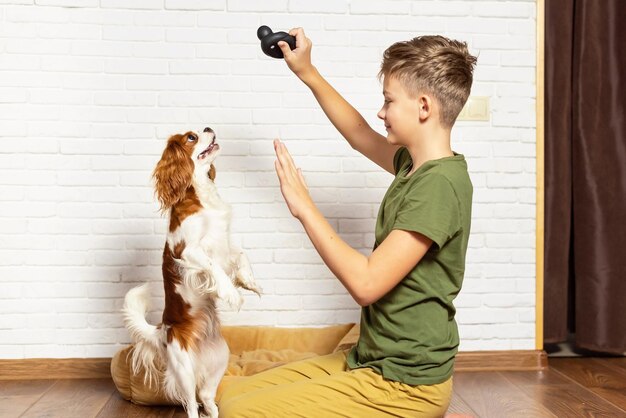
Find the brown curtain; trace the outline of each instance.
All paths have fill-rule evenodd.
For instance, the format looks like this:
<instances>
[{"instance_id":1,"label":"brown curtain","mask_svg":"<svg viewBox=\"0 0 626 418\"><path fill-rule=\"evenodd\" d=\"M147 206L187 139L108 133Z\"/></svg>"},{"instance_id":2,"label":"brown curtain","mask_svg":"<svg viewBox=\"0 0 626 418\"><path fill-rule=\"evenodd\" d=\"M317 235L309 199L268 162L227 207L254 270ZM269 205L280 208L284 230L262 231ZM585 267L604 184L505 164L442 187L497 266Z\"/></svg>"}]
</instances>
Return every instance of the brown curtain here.
<instances>
[{"instance_id":1,"label":"brown curtain","mask_svg":"<svg viewBox=\"0 0 626 418\"><path fill-rule=\"evenodd\" d=\"M574 333L576 346L590 350L619 354L626 353L626 0L546 0L545 57L546 88L545 93L546 118L545 155L545 204L544 339L547 344L565 341L570 333Z\"/></svg>"}]
</instances>

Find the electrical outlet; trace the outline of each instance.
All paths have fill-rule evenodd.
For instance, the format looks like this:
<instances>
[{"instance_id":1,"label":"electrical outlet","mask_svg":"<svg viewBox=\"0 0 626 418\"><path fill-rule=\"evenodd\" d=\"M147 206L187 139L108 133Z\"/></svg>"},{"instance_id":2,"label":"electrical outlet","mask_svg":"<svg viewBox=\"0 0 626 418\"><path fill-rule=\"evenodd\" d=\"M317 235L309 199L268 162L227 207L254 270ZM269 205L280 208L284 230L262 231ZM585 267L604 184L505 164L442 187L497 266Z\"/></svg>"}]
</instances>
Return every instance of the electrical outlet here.
<instances>
[{"instance_id":1,"label":"electrical outlet","mask_svg":"<svg viewBox=\"0 0 626 418\"><path fill-rule=\"evenodd\" d=\"M489 96L470 96L458 117L457 120L466 121L490 121Z\"/></svg>"}]
</instances>

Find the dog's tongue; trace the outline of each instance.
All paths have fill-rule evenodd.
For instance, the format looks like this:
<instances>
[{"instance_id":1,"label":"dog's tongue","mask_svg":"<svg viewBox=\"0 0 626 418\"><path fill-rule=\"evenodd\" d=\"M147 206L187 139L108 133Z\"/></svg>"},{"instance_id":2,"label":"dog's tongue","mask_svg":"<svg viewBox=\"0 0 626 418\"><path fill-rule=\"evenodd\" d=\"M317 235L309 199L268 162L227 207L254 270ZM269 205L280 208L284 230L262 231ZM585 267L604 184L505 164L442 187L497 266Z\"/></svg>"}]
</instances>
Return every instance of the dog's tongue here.
<instances>
[{"instance_id":1,"label":"dog's tongue","mask_svg":"<svg viewBox=\"0 0 626 418\"><path fill-rule=\"evenodd\" d=\"M198 157L200 159L204 159L213 149L215 145L216 144L210 144L208 148L201 152Z\"/></svg>"}]
</instances>

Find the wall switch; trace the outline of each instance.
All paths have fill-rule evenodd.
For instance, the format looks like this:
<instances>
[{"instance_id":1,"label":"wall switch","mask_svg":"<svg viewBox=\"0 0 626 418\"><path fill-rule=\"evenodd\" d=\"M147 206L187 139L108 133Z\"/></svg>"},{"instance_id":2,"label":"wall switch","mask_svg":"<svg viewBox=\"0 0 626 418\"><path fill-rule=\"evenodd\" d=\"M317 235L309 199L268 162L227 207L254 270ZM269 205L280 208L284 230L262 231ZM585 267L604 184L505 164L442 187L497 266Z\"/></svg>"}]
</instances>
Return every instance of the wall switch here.
<instances>
[{"instance_id":1,"label":"wall switch","mask_svg":"<svg viewBox=\"0 0 626 418\"><path fill-rule=\"evenodd\" d=\"M470 96L458 117L457 120L464 121L490 121L490 116L489 101L490 97L488 96Z\"/></svg>"}]
</instances>

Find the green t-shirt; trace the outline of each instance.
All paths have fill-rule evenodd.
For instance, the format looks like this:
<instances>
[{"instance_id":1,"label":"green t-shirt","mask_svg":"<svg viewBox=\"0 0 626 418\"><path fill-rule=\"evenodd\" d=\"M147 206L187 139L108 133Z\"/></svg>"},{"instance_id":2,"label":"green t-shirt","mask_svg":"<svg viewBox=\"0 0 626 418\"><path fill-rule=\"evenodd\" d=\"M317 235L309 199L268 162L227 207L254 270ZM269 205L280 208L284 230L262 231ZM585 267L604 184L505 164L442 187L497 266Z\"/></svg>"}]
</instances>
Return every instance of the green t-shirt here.
<instances>
[{"instance_id":1,"label":"green t-shirt","mask_svg":"<svg viewBox=\"0 0 626 418\"><path fill-rule=\"evenodd\" d=\"M451 377L459 340L453 301L461 289L465 267L465 258L470 230L471 206L473 190L464 156L460 154L426 162L407 178L413 160L406 148L401 148L394 156L395 177L380 206L375 232L376 240L374 249L395 229L418 232L432 240L433 244L421 260L400 283L376 302L362 309L359 342L348 355L349 368L370 367L387 379L412 385L441 383Z\"/></svg>"}]
</instances>

